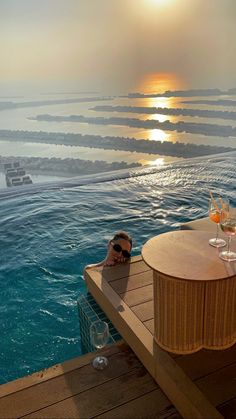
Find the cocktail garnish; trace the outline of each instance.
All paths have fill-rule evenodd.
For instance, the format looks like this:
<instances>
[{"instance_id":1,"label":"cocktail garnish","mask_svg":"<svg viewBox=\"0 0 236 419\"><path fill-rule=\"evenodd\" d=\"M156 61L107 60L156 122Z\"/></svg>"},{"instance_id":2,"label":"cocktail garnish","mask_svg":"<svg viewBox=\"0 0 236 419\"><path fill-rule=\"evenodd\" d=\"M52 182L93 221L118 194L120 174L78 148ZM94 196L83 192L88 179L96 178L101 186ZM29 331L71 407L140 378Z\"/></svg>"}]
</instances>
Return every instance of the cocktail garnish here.
<instances>
[{"instance_id":1,"label":"cocktail garnish","mask_svg":"<svg viewBox=\"0 0 236 419\"><path fill-rule=\"evenodd\" d=\"M220 196L221 208L222 206L222 211L227 211L227 203L223 201L223 200Z\"/></svg>"},{"instance_id":2,"label":"cocktail garnish","mask_svg":"<svg viewBox=\"0 0 236 419\"><path fill-rule=\"evenodd\" d=\"M210 197L217 212L218 210L220 213L220 209L219 206L218 206L216 201L213 196L212 192L209 190Z\"/></svg>"}]
</instances>

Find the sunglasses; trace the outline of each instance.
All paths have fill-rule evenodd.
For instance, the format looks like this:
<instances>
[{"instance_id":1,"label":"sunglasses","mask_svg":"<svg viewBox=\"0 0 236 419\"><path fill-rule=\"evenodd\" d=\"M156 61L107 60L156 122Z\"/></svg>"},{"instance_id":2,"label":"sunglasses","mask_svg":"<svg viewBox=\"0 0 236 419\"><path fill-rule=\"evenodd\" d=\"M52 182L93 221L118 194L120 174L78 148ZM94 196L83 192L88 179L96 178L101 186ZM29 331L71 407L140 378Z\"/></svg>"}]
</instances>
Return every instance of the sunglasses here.
<instances>
[{"instance_id":1,"label":"sunglasses","mask_svg":"<svg viewBox=\"0 0 236 419\"><path fill-rule=\"evenodd\" d=\"M127 250L123 250L121 246L120 245L116 243L114 245L112 242L112 246L115 251L119 253L122 252L123 257L126 258L130 258L131 256L131 255Z\"/></svg>"}]
</instances>

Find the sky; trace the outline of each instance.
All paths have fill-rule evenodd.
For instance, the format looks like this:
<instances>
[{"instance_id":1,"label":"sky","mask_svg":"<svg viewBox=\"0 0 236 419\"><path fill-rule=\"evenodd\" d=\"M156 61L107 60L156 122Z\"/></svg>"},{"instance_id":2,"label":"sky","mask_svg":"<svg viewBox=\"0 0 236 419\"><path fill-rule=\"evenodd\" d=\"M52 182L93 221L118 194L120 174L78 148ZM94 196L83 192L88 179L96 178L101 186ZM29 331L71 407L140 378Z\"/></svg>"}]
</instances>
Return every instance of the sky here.
<instances>
[{"instance_id":1,"label":"sky","mask_svg":"<svg viewBox=\"0 0 236 419\"><path fill-rule=\"evenodd\" d=\"M75 0L0 0L0 87L6 88L17 83L23 86L36 84L65 89L92 90L101 91L108 94L145 90L145 85L156 79L156 89L173 88L209 88L216 87L224 89L236 87L236 0ZM169 83L158 83L158 78L164 80L173 80Z\"/></svg>"}]
</instances>

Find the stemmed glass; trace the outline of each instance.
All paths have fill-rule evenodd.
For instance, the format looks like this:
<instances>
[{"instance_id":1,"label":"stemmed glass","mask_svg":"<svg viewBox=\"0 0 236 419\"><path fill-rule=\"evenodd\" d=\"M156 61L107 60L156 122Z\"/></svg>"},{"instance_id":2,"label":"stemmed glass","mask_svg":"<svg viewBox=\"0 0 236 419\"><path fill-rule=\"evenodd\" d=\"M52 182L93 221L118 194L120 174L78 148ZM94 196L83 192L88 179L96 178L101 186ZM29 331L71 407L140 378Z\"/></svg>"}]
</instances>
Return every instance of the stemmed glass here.
<instances>
[{"instance_id":1,"label":"stemmed glass","mask_svg":"<svg viewBox=\"0 0 236 419\"><path fill-rule=\"evenodd\" d=\"M109 327L107 323L103 321L99 320L93 322L90 327L90 335L91 343L96 349L100 349L104 347L108 342L109 338ZM108 364L108 359L105 357L100 355L96 357L95 357L92 363L93 367L100 370L104 369Z\"/></svg>"},{"instance_id":2,"label":"stemmed glass","mask_svg":"<svg viewBox=\"0 0 236 419\"><path fill-rule=\"evenodd\" d=\"M219 235L220 215L222 210L227 210L229 205L227 200L224 197L224 201L222 198L219 198L215 199L211 194L211 198L209 202L209 216L211 221L215 222L217 227L216 230L216 237L209 240L209 244L214 247L221 248L219 247L223 247L226 245L226 241L223 239L218 237Z\"/></svg>"},{"instance_id":3,"label":"stemmed glass","mask_svg":"<svg viewBox=\"0 0 236 419\"><path fill-rule=\"evenodd\" d=\"M232 237L236 235L236 208L229 207L228 211L224 211L224 210L221 212L220 223L221 228L223 232L227 235L227 250L220 253L219 256L222 260L230 262L236 260L236 253L230 250L230 246Z\"/></svg>"}]
</instances>

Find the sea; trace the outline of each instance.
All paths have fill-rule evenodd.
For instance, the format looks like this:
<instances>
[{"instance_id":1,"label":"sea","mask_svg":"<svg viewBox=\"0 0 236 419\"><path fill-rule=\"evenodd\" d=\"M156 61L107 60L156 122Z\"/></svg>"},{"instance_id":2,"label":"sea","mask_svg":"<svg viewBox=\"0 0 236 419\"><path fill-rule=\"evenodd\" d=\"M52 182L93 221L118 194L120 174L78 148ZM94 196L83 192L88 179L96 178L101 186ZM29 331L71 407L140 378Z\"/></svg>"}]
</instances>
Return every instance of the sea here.
<instances>
[{"instance_id":1,"label":"sea","mask_svg":"<svg viewBox=\"0 0 236 419\"><path fill-rule=\"evenodd\" d=\"M231 204L236 205L235 179L236 139L172 132L153 133L149 130L119 126L58 122L40 122L27 118L43 113L58 115L82 114L86 116L96 114L89 108L96 106L95 102L67 104L0 110L0 129L91 134L131 137L137 140L154 138L158 141L187 142L199 144L232 146L232 152L190 159L178 159L173 157L87 148L50 145L46 144L10 142L0 140L1 156L22 156L70 158L81 158L93 160L140 162L142 167L89 176L69 177L40 174L35 176L33 186L6 188L3 173L0 178L0 238L1 252L0 275L0 314L1 322L0 359L0 383L4 383L80 355L82 351L77 305L77 298L82 293L86 293L83 271L85 265L99 261L105 256L108 241L116 230L127 230L134 238L133 255L140 254L142 246L152 236L176 229L184 222L207 216L208 211L209 191L229 197ZM153 98L138 98L116 97L105 101L109 105L158 106ZM171 107L191 106L182 103L183 98L172 98ZM188 117L188 120L207 122L207 118ZM168 115L168 119L175 121L184 118ZM163 98L162 103L166 107L168 98ZM195 105L196 109L204 109L204 105ZM24 99L39 100L39 96ZM124 117L139 117L135 113ZM213 123L226 124L224 120L218 121ZM152 118L141 114L140 118ZM56 98L50 94L47 99ZM61 95L63 99L71 95ZM216 106L218 110L227 108ZM98 116L109 116L103 113Z\"/></svg>"},{"instance_id":2,"label":"sea","mask_svg":"<svg viewBox=\"0 0 236 419\"><path fill-rule=\"evenodd\" d=\"M84 135L110 136L150 140L160 142L167 141L173 143L187 143L199 145L222 146L236 148L236 137L226 137L218 135L211 136L199 134L164 130L160 129L148 129L116 125L101 125L93 123L86 123L66 121L62 122L54 121L42 121L31 119L43 114L58 116L83 115L85 117L110 117L137 118L142 120L151 119L162 122L166 120L175 123L179 121L220 125L229 125L236 128L236 120L224 120L226 119L155 114L150 115L127 112L108 112L96 111L92 109L97 105L144 107L173 108L225 111L236 111L236 106L193 104L186 103L187 101L208 99L216 101L220 99L235 101L236 95L226 95L182 97L132 98L125 96L109 96L97 95L98 101L94 100L94 94L87 95L83 94L74 95L70 94L37 94L20 97L0 98L0 107L2 102L10 101L16 104L30 102L52 101L52 105L47 104L36 106L30 106L0 110L0 130L21 130L37 132L68 133L78 133ZM176 157L118 150L107 150L84 147L28 142L7 141L5 137L0 132L1 157L37 157L82 159L91 161L102 160L110 163L114 162L139 163L143 165L157 166L180 159ZM61 179L66 175L50 174L42 172L33 175L33 182L38 183ZM53 104L53 101L66 101L86 99L86 102ZM0 171L0 188L6 187L5 176ZM74 176L68 172L67 177ZM99 100L107 98L107 100Z\"/></svg>"}]
</instances>

